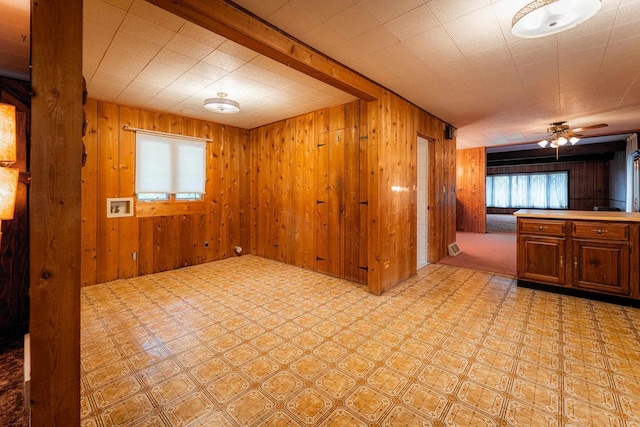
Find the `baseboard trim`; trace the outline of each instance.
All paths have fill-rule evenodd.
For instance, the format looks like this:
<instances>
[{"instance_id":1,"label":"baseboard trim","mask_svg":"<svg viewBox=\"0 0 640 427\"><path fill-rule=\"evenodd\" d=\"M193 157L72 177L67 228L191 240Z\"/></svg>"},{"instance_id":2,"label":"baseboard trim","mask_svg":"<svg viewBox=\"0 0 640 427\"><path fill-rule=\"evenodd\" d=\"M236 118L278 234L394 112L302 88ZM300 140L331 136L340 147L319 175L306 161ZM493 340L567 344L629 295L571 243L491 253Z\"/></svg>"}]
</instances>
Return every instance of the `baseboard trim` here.
<instances>
[{"instance_id":1,"label":"baseboard trim","mask_svg":"<svg viewBox=\"0 0 640 427\"><path fill-rule=\"evenodd\" d=\"M549 285L518 279L517 280L517 286L565 295L573 296L586 299L594 300L621 305L640 308L640 300L637 300L626 297L579 290L579 289Z\"/></svg>"}]
</instances>

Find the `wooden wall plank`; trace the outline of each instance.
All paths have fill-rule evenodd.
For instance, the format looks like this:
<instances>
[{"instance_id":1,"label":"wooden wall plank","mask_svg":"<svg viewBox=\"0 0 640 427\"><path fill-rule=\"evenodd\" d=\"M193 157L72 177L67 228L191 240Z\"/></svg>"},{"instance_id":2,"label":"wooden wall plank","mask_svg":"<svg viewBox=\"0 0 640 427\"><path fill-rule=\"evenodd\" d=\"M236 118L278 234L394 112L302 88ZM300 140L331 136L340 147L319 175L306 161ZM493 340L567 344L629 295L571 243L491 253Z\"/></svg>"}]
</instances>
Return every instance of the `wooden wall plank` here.
<instances>
[{"instance_id":1,"label":"wooden wall plank","mask_svg":"<svg viewBox=\"0 0 640 427\"><path fill-rule=\"evenodd\" d=\"M179 219L179 231L178 235L179 257L180 258L179 265L181 267L189 266L195 264L194 224L194 216L190 215L175 216Z\"/></svg>"},{"instance_id":2,"label":"wooden wall plank","mask_svg":"<svg viewBox=\"0 0 640 427\"><path fill-rule=\"evenodd\" d=\"M149 217L147 218L140 218L138 222L138 275L144 275L154 273L154 227L154 217Z\"/></svg>"},{"instance_id":3,"label":"wooden wall plank","mask_svg":"<svg viewBox=\"0 0 640 427\"><path fill-rule=\"evenodd\" d=\"M486 207L485 188L486 166L486 156L485 147L461 150L457 150L456 154L457 158L456 167L456 190L457 194L456 203L456 230L465 232L486 233Z\"/></svg>"},{"instance_id":4,"label":"wooden wall plank","mask_svg":"<svg viewBox=\"0 0 640 427\"><path fill-rule=\"evenodd\" d=\"M344 248L345 252L344 261L344 277L352 281L358 282L359 278L359 253L360 207L359 203L360 195L360 170L359 162L360 158L359 137L359 130L357 126L350 126L345 128L344 137L344 145L345 169L344 173L345 179L344 212ZM359 110L355 109L356 116L359 116Z\"/></svg>"},{"instance_id":5,"label":"wooden wall plank","mask_svg":"<svg viewBox=\"0 0 640 427\"><path fill-rule=\"evenodd\" d=\"M97 134L97 126L98 102L93 99L88 99L84 107L84 111L88 122L87 131L83 140L87 155L86 163L82 170L82 201L81 254L81 278L82 286L97 284L97 215L98 203L97 180L98 163Z\"/></svg>"},{"instance_id":6,"label":"wooden wall plank","mask_svg":"<svg viewBox=\"0 0 640 427\"><path fill-rule=\"evenodd\" d=\"M382 101L370 101L367 106L368 146L367 164L368 168L367 173L368 206L367 213L368 218L367 227L367 285L370 292L378 295L384 292L384 285L382 282L382 263L380 247L381 232L380 219L381 215L379 199L380 175L380 168L378 138L378 132L381 132L380 122L382 113Z\"/></svg>"},{"instance_id":7,"label":"wooden wall plank","mask_svg":"<svg viewBox=\"0 0 640 427\"><path fill-rule=\"evenodd\" d=\"M249 200L247 201L250 210L249 214L250 240L250 253L258 256L259 215L259 208L260 204L259 195L259 183L261 175L261 171L259 167L260 138L261 130L249 132L249 141L248 145L249 155L249 168L248 172L249 178Z\"/></svg>"},{"instance_id":8,"label":"wooden wall plank","mask_svg":"<svg viewBox=\"0 0 640 427\"><path fill-rule=\"evenodd\" d=\"M120 133L119 112L118 106L112 103L98 102L98 133L97 137L98 169L97 182L98 186L97 195L98 200L97 209L97 283L107 282L118 278L119 246L118 218L106 218L107 198L119 197L118 183L119 165L119 137Z\"/></svg>"},{"instance_id":9,"label":"wooden wall plank","mask_svg":"<svg viewBox=\"0 0 640 427\"><path fill-rule=\"evenodd\" d=\"M338 127L337 130L333 130L329 133L328 144L328 194L326 206L328 211L328 273L337 277L344 277L345 235L344 213L345 173L345 129ZM337 115L332 111L331 116Z\"/></svg>"},{"instance_id":10,"label":"wooden wall plank","mask_svg":"<svg viewBox=\"0 0 640 427\"><path fill-rule=\"evenodd\" d=\"M135 132L123 130L123 126L138 128L139 124L137 108L119 107L119 143L118 149L119 153L118 162L118 197L135 197ZM134 217L123 217L117 219L118 245L118 273L117 278L129 278L137 276L138 228L138 219Z\"/></svg>"},{"instance_id":11,"label":"wooden wall plank","mask_svg":"<svg viewBox=\"0 0 640 427\"><path fill-rule=\"evenodd\" d=\"M250 174L251 166L251 152L249 144L248 132L242 130L238 130L239 133L238 138L242 142L239 148L238 170L239 178L239 192L238 196L239 210L238 244L243 248L243 254L251 254L251 233L252 229L251 224L251 178Z\"/></svg>"},{"instance_id":12,"label":"wooden wall plank","mask_svg":"<svg viewBox=\"0 0 640 427\"><path fill-rule=\"evenodd\" d=\"M291 146L293 148L292 161L292 176L291 180L292 202L291 233L292 231L290 250L291 264L301 267L304 267L304 261L305 251L303 247L305 232L305 199L304 195L305 181L305 151L304 136L303 132L305 123L304 116L299 116L289 123L290 130Z\"/></svg>"},{"instance_id":13,"label":"wooden wall plank","mask_svg":"<svg viewBox=\"0 0 640 427\"><path fill-rule=\"evenodd\" d=\"M316 169L315 160L315 153L317 141L315 135L315 114L311 113L301 117L301 121L298 122L298 144L302 147L303 153L303 170L302 174L303 190L301 197L303 204L303 218L300 239L302 241L300 245L296 244L296 253L299 247L302 254L301 259L301 266L305 268L313 269L315 265L315 248L317 236L315 232L316 224L315 205L316 207L315 180ZM309 232L309 230L314 230L314 232Z\"/></svg>"},{"instance_id":14,"label":"wooden wall plank","mask_svg":"<svg viewBox=\"0 0 640 427\"><path fill-rule=\"evenodd\" d=\"M316 270L322 273L331 274L330 261L330 230L329 201L329 152L331 132L322 132L317 137L316 162L315 167L316 175L315 179L316 183L316 227L315 231L316 239Z\"/></svg>"},{"instance_id":15,"label":"wooden wall plank","mask_svg":"<svg viewBox=\"0 0 640 427\"><path fill-rule=\"evenodd\" d=\"M230 244L229 240L231 224L229 222L229 205L231 186L230 180L232 179L230 169L232 162L231 157L233 154L233 149L229 141L225 127L220 127L220 133L222 142L219 161L220 167L220 187L219 212L220 216L219 225L219 229L218 248L219 252L218 259L223 259L227 256Z\"/></svg>"},{"instance_id":16,"label":"wooden wall plank","mask_svg":"<svg viewBox=\"0 0 640 427\"><path fill-rule=\"evenodd\" d=\"M368 189L368 147L369 143L368 110L368 104L364 102L360 102L359 135L359 141L358 146L359 154L359 187L358 218L359 222L357 227L359 243L358 253L358 283L367 284L368 252L368 214L369 208L368 199L370 196Z\"/></svg>"},{"instance_id":17,"label":"wooden wall plank","mask_svg":"<svg viewBox=\"0 0 640 427\"><path fill-rule=\"evenodd\" d=\"M280 253L280 261L287 263L294 264L295 255L294 240L294 236L293 231L295 227L294 202L293 184L294 178L293 171L293 165L295 162L295 119L290 119L283 122L282 136L280 140L280 154L278 163L280 172L279 179L281 183L281 190L280 192L281 200L279 216L280 221L278 234L278 238Z\"/></svg>"}]
</instances>

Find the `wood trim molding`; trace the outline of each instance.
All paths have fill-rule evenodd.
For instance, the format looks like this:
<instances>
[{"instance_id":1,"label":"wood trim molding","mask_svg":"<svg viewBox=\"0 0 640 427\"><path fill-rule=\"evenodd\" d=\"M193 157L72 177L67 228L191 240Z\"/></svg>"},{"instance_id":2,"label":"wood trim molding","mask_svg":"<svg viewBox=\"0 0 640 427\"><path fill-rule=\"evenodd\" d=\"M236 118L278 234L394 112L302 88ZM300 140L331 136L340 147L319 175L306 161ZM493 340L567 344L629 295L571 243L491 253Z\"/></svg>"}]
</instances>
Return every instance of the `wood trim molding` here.
<instances>
[{"instance_id":1,"label":"wood trim molding","mask_svg":"<svg viewBox=\"0 0 640 427\"><path fill-rule=\"evenodd\" d=\"M266 23L248 14L239 8L222 0L146 0L153 4L257 52L323 82L367 101L372 101L377 99L381 90L380 86L352 70L287 35Z\"/></svg>"}]
</instances>

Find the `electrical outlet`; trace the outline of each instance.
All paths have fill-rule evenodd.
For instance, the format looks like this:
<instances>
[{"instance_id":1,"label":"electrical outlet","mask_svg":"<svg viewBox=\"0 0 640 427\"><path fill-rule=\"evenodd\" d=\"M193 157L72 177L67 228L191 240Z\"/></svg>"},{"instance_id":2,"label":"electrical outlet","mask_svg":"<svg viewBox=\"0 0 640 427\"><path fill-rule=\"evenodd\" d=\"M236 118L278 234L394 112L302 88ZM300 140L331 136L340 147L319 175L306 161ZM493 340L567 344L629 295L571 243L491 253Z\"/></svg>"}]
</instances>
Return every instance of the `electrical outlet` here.
<instances>
[{"instance_id":1,"label":"electrical outlet","mask_svg":"<svg viewBox=\"0 0 640 427\"><path fill-rule=\"evenodd\" d=\"M132 255L132 260L136 261L137 259L137 252L133 252Z\"/></svg>"}]
</instances>

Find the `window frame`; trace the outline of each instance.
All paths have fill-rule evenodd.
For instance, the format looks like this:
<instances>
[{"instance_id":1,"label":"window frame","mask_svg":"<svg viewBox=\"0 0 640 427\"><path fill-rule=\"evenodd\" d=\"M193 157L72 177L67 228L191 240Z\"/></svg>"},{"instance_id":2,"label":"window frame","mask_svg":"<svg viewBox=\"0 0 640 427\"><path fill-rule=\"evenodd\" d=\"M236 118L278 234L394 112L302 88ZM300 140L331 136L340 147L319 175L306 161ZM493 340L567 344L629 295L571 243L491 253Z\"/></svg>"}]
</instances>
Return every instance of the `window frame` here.
<instances>
[{"instance_id":1,"label":"window frame","mask_svg":"<svg viewBox=\"0 0 640 427\"><path fill-rule=\"evenodd\" d=\"M569 170L556 170L552 171L517 172L513 173L498 173L485 176L485 207L493 209L535 209L564 210L569 209L570 201L570 179L571 175ZM520 176L525 176L530 177L536 175L545 175L547 178L551 175L564 175L566 178L566 203L565 207L549 207L551 194L550 190L545 192L546 203L546 207L534 207L530 201L524 206L514 206L512 193L513 189L513 177ZM508 202L507 206L496 206L495 201L495 186L492 181L491 190L487 181L496 177L509 177L508 190ZM529 193L531 186L529 179L526 186ZM489 193L491 193L491 199L492 203L488 203Z\"/></svg>"},{"instance_id":2,"label":"window frame","mask_svg":"<svg viewBox=\"0 0 640 427\"><path fill-rule=\"evenodd\" d=\"M134 172L134 192L136 211L136 216L142 217L171 215L191 213L204 213L206 192L208 154L209 150L208 145L209 140L201 138L151 131L146 131L142 129L136 129L136 142L134 163L136 168ZM194 142L202 142L203 146L202 157L203 168L202 175L202 186L203 192L182 193L180 192L161 192L145 191L138 193L136 186L138 175L138 134L148 136L153 140L159 138L167 140L163 142L172 144L171 155L175 155L177 151L174 147L178 145L181 141ZM140 198L139 194L149 195L156 194L163 197L156 199ZM183 199L179 198L179 194L190 194L197 195L199 198ZM179 164L174 157L170 164L172 168L178 168ZM173 181L172 187L175 185L175 175Z\"/></svg>"}]
</instances>

